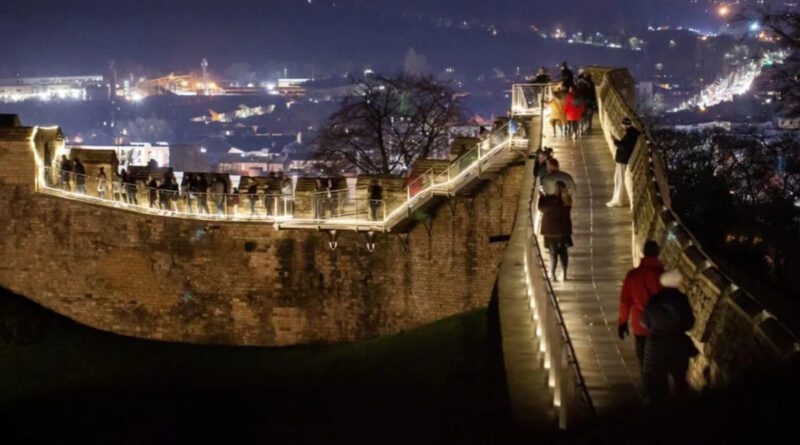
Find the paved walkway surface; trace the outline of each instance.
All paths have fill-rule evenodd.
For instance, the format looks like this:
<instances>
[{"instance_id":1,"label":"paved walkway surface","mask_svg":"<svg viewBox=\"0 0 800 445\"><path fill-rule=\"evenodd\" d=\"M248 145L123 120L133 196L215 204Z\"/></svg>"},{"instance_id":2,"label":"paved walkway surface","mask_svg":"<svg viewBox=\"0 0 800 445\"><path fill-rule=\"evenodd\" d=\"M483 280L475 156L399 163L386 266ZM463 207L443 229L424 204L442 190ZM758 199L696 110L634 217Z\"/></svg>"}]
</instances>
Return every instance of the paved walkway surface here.
<instances>
[{"instance_id":1,"label":"paved walkway surface","mask_svg":"<svg viewBox=\"0 0 800 445\"><path fill-rule=\"evenodd\" d=\"M575 141L566 138L552 137L551 129L547 129L543 145L553 148L562 170L571 174L576 181L577 189L572 211L574 247L570 251L570 262L566 281L552 283L571 337L580 367L598 414L602 415L613 409L642 403L641 380L632 337L621 342L617 336L619 293L624 275L631 267L632 219L628 208L609 208L604 204L611 199L615 162L596 120L594 132ZM542 252L548 262L550 256Z\"/></svg>"}]
</instances>

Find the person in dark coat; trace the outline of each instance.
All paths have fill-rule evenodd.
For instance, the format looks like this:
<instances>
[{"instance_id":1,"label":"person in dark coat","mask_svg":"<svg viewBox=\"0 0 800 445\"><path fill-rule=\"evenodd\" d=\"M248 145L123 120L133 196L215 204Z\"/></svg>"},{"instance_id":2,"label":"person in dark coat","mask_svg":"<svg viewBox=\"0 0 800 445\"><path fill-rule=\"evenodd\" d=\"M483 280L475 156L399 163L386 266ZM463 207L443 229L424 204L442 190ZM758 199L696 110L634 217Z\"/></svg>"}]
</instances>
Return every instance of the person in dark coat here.
<instances>
[{"instance_id":1,"label":"person in dark coat","mask_svg":"<svg viewBox=\"0 0 800 445\"><path fill-rule=\"evenodd\" d=\"M270 172L264 188L264 205L268 216L279 216L279 200L281 192L280 187L280 183L276 177L275 172Z\"/></svg>"},{"instance_id":2,"label":"person in dark coat","mask_svg":"<svg viewBox=\"0 0 800 445\"><path fill-rule=\"evenodd\" d=\"M584 103L583 126L582 132L587 133L592 131L592 121L594 113L597 109L596 92L596 87L590 75L587 72L580 70L577 80L577 86L578 94Z\"/></svg>"},{"instance_id":3,"label":"person in dark coat","mask_svg":"<svg viewBox=\"0 0 800 445\"><path fill-rule=\"evenodd\" d=\"M551 279L556 279L556 270L559 258L563 269L562 270L561 281L566 280L568 261L568 248L573 246L572 237L572 229L571 214L572 200L565 182L556 182L557 193L548 195L540 192L538 203L538 209L542 214L541 233L544 237L544 244L550 253L551 261Z\"/></svg>"},{"instance_id":4,"label":"person in dark coat","mask_svg":"<svg viewBox=\"0 0 800 445\"><path fill-rule=\"evenodd\" d=\"M208 204L208 183L204 175L199 175L196 183L198 192L198 211L206 214L210 214L210 210Z\"/></svg>"},{"instance_id":5,"label":"person in dark coat","mask_svg":"<svg viewBox=\"0 0 800 445\"><path fill-rule=\"evenodd\" d=\"M86 171L84 166L78 157L75 160L74 169L77 192L84 194L86 193L86 189L85 185L86 181Z\"/></svg>"},{"instance_id":6,"label":"person in dark coat","mask_svg":"<svg viewBox=\"0 0 800 445\"><path fill-rule=\"evenodd\" d=\"M234 187L230 197L230 206L232 207L232 211L234 216L238 215L240 202L240 191L238 187Z\"/></svg>"},{"instance_id":7,"label":"person in dark coat","mask_svg":"<svg viewBox=\"0 0 800 445\"><path fill-rule=\"evenodd\" d=\"M216 209L216 213L219 215L223 215L226 214L226 203L227 199L226 192L226 187L227 185L223 179L219 177L214 177L212 180L211 190Z\"/></svg>"},{"instance_id":8,"label":"person in dark coat","mask_svg":"<svg viewBox=\"0 0 800 445\"><path fill-rule=\"evenodd\" d=\"M533 169L534 176L540 185L547 173L547 163L548 159L552 157L553 149L548 147L543 147L545 148L537 150Z\"/></svg>"},{"instance_id":9,"label":"person in dark coat","mask_svg":"<svg viewBox=\"0 0 800 445\"><path fill-rule=\"evenodd\" d=\"M625 276L620 296L620 305L618 327L618 335L621 341L629 334L629 322L634 335L636 355L642 368L644 353L647 337L649 333L640 323L642 314L650 298L661 290L660 277L664 271L664 267L659 258L659 245L654 241L647 241L644 246L644 255L638 267L631 270Z\"/></svg>"},{"instance_id":10,"label":"person in dark coat","mask_svg":"<svg viewBox=\"0 0 800 445\"><path fill-rule=\"evenodd\" d=\"M562 87L566 92L570 88L575 86L574 75L573 71L569 67L565 60L561 65L561 79Z\"/></svg>"},{"instance_id":11,"label":"person in dark coat","mask_svg":"<svg viewBox=\"0 0 800 445\"><path fill-rule=\"evenodd\" d=\"M65 156L67 155L62 155L62 159L60 165L61 175L60 173L61 183L62 187L67 191L71 191L70 180L71 175L73 170L73 163Z\"/></svg>"},{"instance_id":12,"label":"person in dark coat","mask_svg":"<svg viewBox=\"0 0 800 445\"><path fill-rule=\"evenodd\" d=\"M169 202L170 210L174 212L178 212L179 210L178 206L178 202L180 195L180 189L177 180L173 176L168 184L168 189L170 192L170 197Z\"/></svg>"},{"instance_id":13,"label":"person in dark coat","mask_svg":"<svg viewBox=\"0 0 800 445\"><path fill-rule=\"evenodd\" d=\"M382 205L383 195L382 197L383 190L381 185L376 180L372 180L370 184L368 192L369 194L369 203L371 218L372 221L376 221L378 218L378 211Z\"/></svg>"},{"instance_id":14,"label":"person in dark coat","mask_svg":"<svg viewBox=\"0 0 800 445\"><path fill-rule=\"evenodd\" d=\"M660 283L663 289L649 299L641 320L642 326L650 332L645 348L643 370L645 385L651 404L660 404L669 398L669 376L673 379L676 397L682 395L688 388L686 377L690 357L696 355L698 351L686 333L694 326L695 318L687 296L679 290L683 278L679 271L673 270L660 275Z\"/></svg>"},{"instance_id":15,"label":"person in dark coat","mask_svg":"<svg viewBox=\"0 0 800 445\"><path fill-rule=\"evenodd\" d=\"M123 185L127 199L127 203L139 206L138 197L138 189L135 178L128 172L123 169Z\"/></svg>"},{"instance_id":16,"label":"person in dark coat","mask_svg":"<svg viewBox=\"0 0 800 445\"><path fill-rule=\"evenodd\" d=\"M621 120L624 131L624 135L620 140L614 139L614 143L616 147L615 157L616 167L614 178L614 190L612 198L606 205L609 207L621 207L625 206L626 195L625 172L629 161L633 153L639 138L641 132L633 126L630 118L626 117Z\"/></svg>"},{"instance_id":17,"label":"person in dark coat","mask_svg":"<svg viewBox=\"0 0 800 445\"><path fill-rule=\"evenodd\" d=\"M159 189L157 180L151 175L147 183L149 202L149 208L158 208L157 203L159 202L158 195L158 189Z\"/></svg>"},{"instance_id":18,"label":"person in dark coat","mask_svg":"<svg viewBox=\"0 0 800 445\"><path fill-rule=\"evenodd\" d=\"M256 183L252 182L247 189L247 193L248 199L250 203L250 215L256 215L256 204L258 200L258 187Z\"/></svg>"},{"instance_id":19,"label":"person in dark coat","mask_svg":"<svg viewBox=\"0 0 800 445\"><path fill-rule=\"evenodd\" d=\"M531 83L538 84L548 84L552 82L551 77L546 67L543 66L538 69L537 75L531 80Z\"/></svg>"},{"instance_id":20,"label":"person in dark coat","mask_svg":"<svg viewBox=\"0 0 800 445\"><path fill-rule=\"evenodd\" d=\"M173 179L169 180L165 179L160 185L157 185L158 194L159 202L159 207L163 210L170 210L171 208L170 199L171 201L171 195L170 184Z\"/></svg>"}]
</instances>

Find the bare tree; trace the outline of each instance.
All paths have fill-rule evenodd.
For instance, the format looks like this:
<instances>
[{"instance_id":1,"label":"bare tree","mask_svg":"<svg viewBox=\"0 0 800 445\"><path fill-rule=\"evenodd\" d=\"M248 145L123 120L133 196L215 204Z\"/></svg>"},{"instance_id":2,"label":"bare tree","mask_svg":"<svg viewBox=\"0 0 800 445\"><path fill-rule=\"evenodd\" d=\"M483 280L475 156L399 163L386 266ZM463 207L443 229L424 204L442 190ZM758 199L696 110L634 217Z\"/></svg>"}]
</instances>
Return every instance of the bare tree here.
<instances>
[{"instance_id":1,"label":"bare tree","mask_svg":"<svg viewBox=\"0 0 800 445\"><path fill-rule=\"evenodd\" d=\"M701 240L704 246L730 263L795 298L800 294L800 281L795 279L800 269L800 211L796 205L800 200L800 153L797 149L800 140L797 135L747 128L728 131L718 129L687 132L663 129L655 131L656 146L664 157L671 186L673 208Z\"/></svg>"},{"instance_id":2,"label":"bare tree","mask_svg":"<svg viewBox=\"0 0 800 445\"><path fill-rule=\"evenodd\" d=\"M402 74L392 77L370 76L359 83L353 94L344 98L339 109L327 121L320 130L315 141L315 158L331 162L345 161L358 168L361 173L387 175L402 174L418 159L445 156L448 143L448 131L450 127L462 124L465 120L461 102L449 84L439 82L429 76L420 77Z\"/></svg>"}]
</instances>

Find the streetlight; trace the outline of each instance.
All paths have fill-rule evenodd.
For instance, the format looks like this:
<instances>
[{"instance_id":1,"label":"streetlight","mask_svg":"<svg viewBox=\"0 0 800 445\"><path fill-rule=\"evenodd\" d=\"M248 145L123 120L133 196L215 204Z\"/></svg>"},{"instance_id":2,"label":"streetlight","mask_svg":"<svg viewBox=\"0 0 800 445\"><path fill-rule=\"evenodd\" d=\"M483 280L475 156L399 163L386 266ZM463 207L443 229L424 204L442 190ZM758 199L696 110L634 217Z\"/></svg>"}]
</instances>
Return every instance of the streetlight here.
<instances>
[{"instance_id":1,"label":"streetlight","mask_svg":"<svg viewBox=\"0 0 800 445\"><path fill-rule=\"evenodd\" d=\"M729 6L727 5L721 5L717 10L718 15L721 17L726 17L730 14L731 10Z\"/></svg>"}]
</instances>

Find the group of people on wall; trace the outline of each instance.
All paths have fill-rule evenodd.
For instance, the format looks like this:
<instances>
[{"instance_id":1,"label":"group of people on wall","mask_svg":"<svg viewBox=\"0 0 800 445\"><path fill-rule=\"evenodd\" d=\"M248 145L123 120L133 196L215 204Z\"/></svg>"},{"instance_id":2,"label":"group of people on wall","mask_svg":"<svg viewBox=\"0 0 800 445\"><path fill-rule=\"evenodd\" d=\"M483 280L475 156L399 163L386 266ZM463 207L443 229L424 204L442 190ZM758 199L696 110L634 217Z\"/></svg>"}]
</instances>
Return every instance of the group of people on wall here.
<instances>
[{"instance_id":1,"label":"group of people on wall","mask_svg":"<svg viewBox=\"0 0 800 445\"><path fill-rule=\"evenodd\" d=\"M549 108L549 123L552 129L553 137L568 137L576 139L584 134L592 131L593 116L597 110L596 87L591 75L584 69L579 69L577 77L565 61L560 68L560 79L551 89L550 94L544 98L544 104ZM535 84L553 84L553 80L546 67L540 67L536 76L531 80Z\"/></svg>"},{"instance_id":2,"label":"group of people on wall","mask_svg":"<svg viewBox=\"0 0 800 445\"><path fill-rule=\"evenodd\" d=\"M230 184L225 176L211 173L205 174L183 173L180 183L171 167L159 178L150 173L145 181L140 181L124 168L118 173L112 172L110 179L103 166L98 167L98 173L94 176L87 175L85 166L79 158L71 159L63 154L54 180L48 172L45 176L46 183L65 191L94 196L112 202L159 210L200 215L238 215L242 204L248 205L241 208L242 215L248 216L265 215L269 217L294 216L295 194L292 178L280 172L272 172L261 180L250 178L230 190ZM315 188L311 199L311 217L316 219L335 218L351 213L346 207L348 198L342 195L343 190L336 190L331 179L317 178L315 182ZM356 206L355 211L363 213L362 217L376 221L386 216L382 186L379 180L372 180L367 188L367 206ZM87 189L87 184L92 184L91 191Z\"/></svg>"},{"instance_id":3,"label":"group of people on wall","mask_svg":"<svg viewBox=\"0 0 800 445\"><path fill-rule=\"evenodd\" d=\"M670 398L670 378L675 396L684 394L689 390L686 377L690 357L699 354L687 333L693 327L695 320L687 295L680 290L683 284L683 277L678 270L666 270L659 259L660 247L655 241L648 241L644 244L643 257L639 265L626 274L621 291L617 334L622 341L633 332L636 353L647 398L652 404L662 403ZM573 245L571 212L575 198L576 185L571 175L561 170L552 148L544 147L534 154L534 190L537 195L538 234L543 238L543 246L549 254L548 278L553 281L564 281L568 278L569 250ZM614 187L611 200L605 204L609 207L627 207L628 197L625 172L642 133L634 126L631 118L625 117L620 122L621 136L613 139L615 146L615 164ZM586 124L576 127L567 124L565 131L558 120L561 105L555 94L550 102L551 113L556 106L556 122L551 121L554 137L560 136L556 130L561 129L561 135L574 137L592 130ZM561 83L569 95L581 90L579 86L573 89L571 73L565 63ZM595 97L583 97L581 101L587 104L596 104ZM547 77L536 77L535 82L550 82ZM540 76L546 76L545 70L540 70Z\"/></svg>"}]
</instances>

